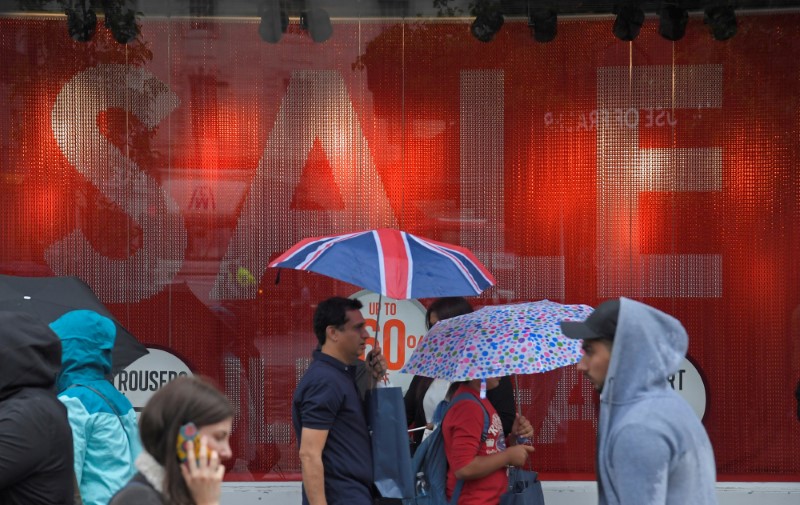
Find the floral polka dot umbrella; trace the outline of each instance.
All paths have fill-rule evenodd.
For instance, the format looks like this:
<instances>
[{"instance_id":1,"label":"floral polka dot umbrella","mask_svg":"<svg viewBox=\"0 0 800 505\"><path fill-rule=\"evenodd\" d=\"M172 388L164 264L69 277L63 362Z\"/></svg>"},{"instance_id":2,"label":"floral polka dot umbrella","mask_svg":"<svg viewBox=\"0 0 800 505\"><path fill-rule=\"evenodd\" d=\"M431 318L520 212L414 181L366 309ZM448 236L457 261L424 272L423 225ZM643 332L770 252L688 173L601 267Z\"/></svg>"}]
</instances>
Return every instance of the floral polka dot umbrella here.
<instances>
[{"instance_id":1,"label":"floral polka dot umbrella","mask_svg":"<svg viewBox=\"0 0 800 505\"><path fill-rule=\"evenodd\" d=\"M400 372L447 380L451 382L504 376L509 375L538 373L577 363L581 357L581 342L566 337L562 334L559 323L564 320L580 321L586 319L593 309L586 305L566 305L546 300L534 302L484 307L477 311L438 322L428 332Z\"/></svg>"}]
</instances>

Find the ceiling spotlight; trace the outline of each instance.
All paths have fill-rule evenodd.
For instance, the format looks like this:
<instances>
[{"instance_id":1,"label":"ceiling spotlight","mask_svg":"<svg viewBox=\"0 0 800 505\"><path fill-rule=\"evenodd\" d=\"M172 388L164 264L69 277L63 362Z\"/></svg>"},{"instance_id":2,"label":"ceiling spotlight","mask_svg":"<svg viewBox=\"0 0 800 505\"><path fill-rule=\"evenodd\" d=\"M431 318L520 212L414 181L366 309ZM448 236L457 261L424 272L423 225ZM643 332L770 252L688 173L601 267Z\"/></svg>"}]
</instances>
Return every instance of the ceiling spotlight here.
<instances>
[{"instance_id":1,"label":"ceiling spotlight","mask_svg":"<svg viewBox=\"0 0 800 505\"><path fill-rule=\"evenodd\" d=\"M706 8L704 15L704 23L709 25L713 38L720 41L728 40L737 33L737 21L733 7L719 5Z\"/></svg>"},{"instance_id":2,"label":"ceiling spotlight","mask_svg":"<svg viewBox=\"0 0 800 505\"><path fill-rule=\"evenodd\" d=\"M70 37L74 40L80 42L87 42L91 40L96 30L97 20L96 13L86 5L86 0L75 0L66 4L65 12L67 17L67 27Z\"/></svg>"},{"instance_id":3,"label":"ceiling spotlight","mask_svg":"<svg viewBox=\"0 0 800 505\"><path fill-rule=\"evenodd\" d=\"M313 41L319 43L324 42L330 38L333 30L328 12L320 8L315 8L301 12L300 17L300 27L304 30L308 31Z\"/></svg>"},{"instance_id":4,"label":"ceiling spotlight","mask_svg":"<svg viewBox=\"0 0 800 505\"><path fill-rule=\"evenodd\" d=\"M278 2L272 1L262 4L259 8L260 21L259 30L259 35L263 41L271 43L278 43L281 38L282 34L286 33L289 23L289 17L285 10L278 5Z\"/></svg>"},{"instance_id":5,"label":"ceiling spotlight","mask_svg":"<svg viewBox=\"0 0 800 505\"><path fill-rule=\"evenodd\" d=\"M477 15L470 27L470 31L475 38L482 42L491 42L504 24L504 16L499 12L493 9L485 9Z\"/></svg>"},{"instance_id":6,"label":"ceiling spotlight","mask_svg":"<svg viewBox=\"0 0 800 505\"><path fill-rule=\"evenodd\" d=\"M557 14L555 10L550 8L544 8L532 11L529 15L528 24L532 35L537 42L550 42L557 36Z\"/></svg>"},{"instance_id":7,"label":"ceiling spotlight","mask_svg":"<svg viewBox=\"0 0 800 505\"><path fill-rule=\"evenodd\" d=\"M139 28L136 22L135 11L134 7L127 4L127 0L114 0L106 2L105 13L105 26L111 31L114 38L119 44L126 44L134 40L139 35Z\"/></svg>"},{"instance_id":8,"label":"ceiling spotlight","mask_svg":"<svg viewBox=\"0 0 800 505\"><path fill-rule=\"evenodd\" d=\"M674 4L663 4L661 8L659 16L659 25L658 32L664 38L671 41L677 41L683 38L688 20L688 14L687 10Z\"/></svg>"},{"instance_id":9,"label":"ceiling spotlight","mask_svg":"<svg viewBox=\"0 0 800 505\"><path fill-rule=\"evenodd\" d=\"M645 18L644 12L637 2L629 2L615 5L614 10L616 17L612 30L614 35L619 39L623 41L631 41L635 40L639 33Z\"/></svg>"}]
</instances>

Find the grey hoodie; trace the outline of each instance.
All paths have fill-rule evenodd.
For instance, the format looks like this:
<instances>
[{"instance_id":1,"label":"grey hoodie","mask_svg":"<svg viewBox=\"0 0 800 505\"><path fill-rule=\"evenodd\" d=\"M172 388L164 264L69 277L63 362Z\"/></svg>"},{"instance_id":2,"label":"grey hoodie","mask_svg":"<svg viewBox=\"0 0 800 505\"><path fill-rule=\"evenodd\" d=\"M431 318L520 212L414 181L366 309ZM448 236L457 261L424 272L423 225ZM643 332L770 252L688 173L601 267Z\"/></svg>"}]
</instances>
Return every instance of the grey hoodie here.
<instances>
[{"instance_id":1,"label":"grey hoodie","mask_svg":"<svg viewBox=\"0 0 800 505\"><path fill-rule=\"evenodd\" d=\"M677 371L688 347L688 335L678 320L656 309L630 299L622 298L609 368L602 394L598 434L598 478L599 504L604 505L698 505L717 504L715 488L716 472L713 451L705 429L688 403L672 390L665 379Z\"/></svg>"}]
</instances>

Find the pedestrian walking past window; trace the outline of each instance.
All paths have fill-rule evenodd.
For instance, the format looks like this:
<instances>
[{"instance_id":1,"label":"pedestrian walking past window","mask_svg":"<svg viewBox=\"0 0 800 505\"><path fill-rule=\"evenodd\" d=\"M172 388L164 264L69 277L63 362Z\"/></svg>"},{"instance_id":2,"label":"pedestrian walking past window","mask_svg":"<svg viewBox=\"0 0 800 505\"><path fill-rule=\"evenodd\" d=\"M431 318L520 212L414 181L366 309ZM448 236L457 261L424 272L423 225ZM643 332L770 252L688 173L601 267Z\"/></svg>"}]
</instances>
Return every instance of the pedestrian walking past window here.
<instances>
[{"instance_id":1,"label":"pedestrian walking past window","mask_svg":"<svg viewBox=\"0 0 800 505\"><path fill-rule=\"evenodd\" d=\"M203 377L177 377L162 387L150 398L141 415L139 426L143 450L134 463L138 472L112 499L108 505L219 505L225 468L223 461L232 457L230 438L234 411L228 399L214 385Z\"/></svg>"},{"instance_id":2,"label":"pedestrian walking past window","mask_svg":"<svg viewBox=\"0 0 800 505\"><path fill-rule=\"evenodd\" d=\"M625 298L604 301L584 322L562 321L562 330L567 337L583 340L584 355L577 366L600 394L600 409L597 439L597 471L599 501L600 505L715 505L717 501L715 488L716 470L713 450L705 429L689 404L668 385L667 377L677 372L688 348L688 336L680 322L671 316L645 304Z\"/></svg>"},{"instance_id":3,"label":"pedestrian walking past window","mask_svg":"<svg viewBox=\"0 0 800 505\"><path fill-rule=\"evenodd\" d=\"M73 458L72 437L65 407L56 397L55 380L61 366L61 344L58 337L45 324L33 316L17 312L0 312L0 503L7 505L67 505L73 503Z\"/></svg>"},{"instance_id":4,"label":"pedestrian walking past window","mask_svg":"<svg viewBox=\"0 0 800 505\"><path fill-rule=\"evenodd\" d=\"M62 369L57 381L58 398L67 408L74 445L74 471L83 505L106 505L110 499L136 472L134 462L141 450L135 412L129 400L106 379L112 371L112 356L117 330L114 321L91 310L77 310L68 312L49 325L59 337L62 343Z\"/></svg>"},{"instance_id":5,"label":"pedestrian walking past window","mask_svg":"<svg viewBox=\"0 0 800 505\"><path fill-rule=\"evenodd\" d=\"M373 468L371 442L361 398L356 385L356 368L353 364L364 351L367 337L364 319L360 311L362 304L357 300L335 297L321 302L315 311L313 325L320 346L313 354L313 361L298 385L293 397L292 418L298 442L303 481L302 492L303 504L352 505L371 505L373 500ZM367 366L373 375L382 375L386 368L386 361L377 349L367 357Z\"/></svg>"}]
</instances>

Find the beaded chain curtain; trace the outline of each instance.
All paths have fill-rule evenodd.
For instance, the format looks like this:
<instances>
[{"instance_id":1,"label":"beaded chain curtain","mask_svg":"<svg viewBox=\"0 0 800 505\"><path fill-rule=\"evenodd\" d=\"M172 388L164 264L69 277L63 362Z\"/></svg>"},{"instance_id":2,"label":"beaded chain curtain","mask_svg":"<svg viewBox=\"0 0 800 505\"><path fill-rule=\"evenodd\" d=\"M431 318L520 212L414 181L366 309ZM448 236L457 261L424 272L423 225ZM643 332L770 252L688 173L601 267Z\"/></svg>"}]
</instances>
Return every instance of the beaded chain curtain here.
<instances>
[{"instance_id":1,"label":"beaded chain curtain","mask_svg":"<svg viewBox=\"0 0 800 505\"><path fill-rule=\"evenodd\" d=\"M141 19L141 37L123 47L102 26L91 43L72 42L61 18L0 17L0 273L31 276L76 275L84 279L130 331L151 348L166 350L220 384L236 405L229 480L299 479L299 462L290 415L292 394L316 345L310 321L317 302L333 295L352 296L359 288L306 272L284 271L278 279L267 263L302 238L390 226L470 248L496 276L498 285L471 302L480 305L543 299L595 305L617 295L639 299L678 317L690 333L689 357L673 385L689 394L711 437L721 480L799 480L800 432L792 392L800 376L800 232L800 106L797 88L800 79L800 14L740 16L738 35L726 42L713 41L699 18L691 19L685 38L675 43L662 39L649 21L633 43L619 42L611 33L612 19L560 19L557 38L546 45L533 41L525 22L509 20L491 43L476 42L463 20L335 20L331 40L316 44L293 22L278 44L261 42L256 20ZM546 478L592 479L598 399L590 384L572 368L518 378L517 397L536 430L534 465ZM147 390L159 386L152 375L129 373L117 387ZM394 343L410 353L415 341L409 336Z\"/></svg>"}]
</instances>

